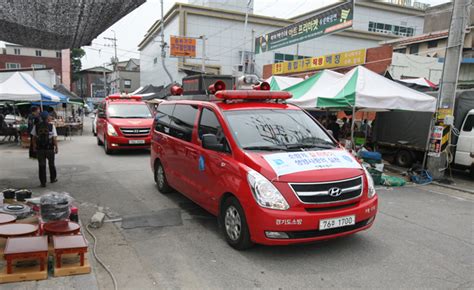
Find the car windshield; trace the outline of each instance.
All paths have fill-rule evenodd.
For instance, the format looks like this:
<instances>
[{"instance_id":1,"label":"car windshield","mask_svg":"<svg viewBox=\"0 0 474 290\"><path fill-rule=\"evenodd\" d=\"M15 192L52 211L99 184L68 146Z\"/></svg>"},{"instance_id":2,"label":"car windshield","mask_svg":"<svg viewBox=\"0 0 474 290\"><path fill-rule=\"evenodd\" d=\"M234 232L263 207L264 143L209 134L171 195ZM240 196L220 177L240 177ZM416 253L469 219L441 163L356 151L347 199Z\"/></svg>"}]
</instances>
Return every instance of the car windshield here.
<instances>
[{"instance_id":1,"label":"car windshield","mask_svg":"<svg viewBox=\"0 0 474 290\"><path fill-rule=\"evenodd\" d=\"M152 118L152 115L147 105L143 104L110 104L108 107L108 114L110 118Z\"/></svg>"},{"instance_id":2,"label":"car windshield","mask_svg":"<svg viewBox=\"0 0 474 290\"><path fill-rule=\"evenodd\" d=\"M242 148L248 150L259 150L270 151L285 150L320 149L334 148L336 145L324 130L311 118L304 112L300 110L262 109L258 110L251 110L229 111L224 113L234 136L237 141Z\"/></svg>"}]
</instances>

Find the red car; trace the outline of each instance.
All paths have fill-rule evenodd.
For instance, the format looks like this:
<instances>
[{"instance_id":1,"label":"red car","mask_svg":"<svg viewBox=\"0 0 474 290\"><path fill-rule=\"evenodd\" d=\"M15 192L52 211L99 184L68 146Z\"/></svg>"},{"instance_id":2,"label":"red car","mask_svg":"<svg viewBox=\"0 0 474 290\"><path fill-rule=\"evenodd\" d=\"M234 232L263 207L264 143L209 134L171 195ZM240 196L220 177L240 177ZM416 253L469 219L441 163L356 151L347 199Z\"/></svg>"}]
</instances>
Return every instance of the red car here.
<instances>
[{"instance_id":1,"label":"red car","mask_svg":"<svg viewBox=\"0 0 474 290\"><path fill-rule=\"evenodd\" d=\"M106 100L99 104L98 108L97 129L97 141L98 145L103 145L107 155L117 150L124 149L146 149L150 148L151 133L150 133L153 122L153 116L148 106L143 102L139 96L117 95L113 95L106 98Z\"/></svg>"},{"instance_id":2,"label":"red car","mask_svg":"<svg viewBox=\"0 0 474 290\"><path fill-rule=\"evenodd\" d=\"M246 249L254 243L269 245L283 245L329 239L351 234L370 228L376 216L378 200L371 177L355 158L342 148L328 132L303 109L283 102L292 96L285 92L251 91L225 91L216 92L217 101L203 101L179 100L160 103L153 127L151 151L151 165L159 191L163 193L177 190L217 217L228 243L236 249Z\"/></svg>"}]
</instances>

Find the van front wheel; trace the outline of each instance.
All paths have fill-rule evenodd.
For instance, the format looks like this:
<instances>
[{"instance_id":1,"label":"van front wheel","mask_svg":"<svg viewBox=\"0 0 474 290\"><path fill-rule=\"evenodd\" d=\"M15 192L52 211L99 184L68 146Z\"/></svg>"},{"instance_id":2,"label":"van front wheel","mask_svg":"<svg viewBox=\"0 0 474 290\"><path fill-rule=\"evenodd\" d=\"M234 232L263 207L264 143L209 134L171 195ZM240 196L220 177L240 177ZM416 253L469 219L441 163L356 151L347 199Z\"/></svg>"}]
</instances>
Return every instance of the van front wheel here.
<instances>
[{"instance_id":1,"label":"van front wheel","mask_svg":"<svg viewBox=\"0 0 474 290\"><path fill-rule=\"evenodd\" d=\"M168 184L166 176L163 165L162 166L161 162L157 161L157 163L155 166L155 171L154 173L155 181L157 185L159 191L164 194L172 192L172 188Z\"/></svg>"},{"instance_id":2,"label":"van front wheel","mask_svg":"<svg viewBox=\"0 0 474 290\"><path fill-rule=\"evenodd\" d=\"M223 203L223 208L221 212L221 222L223 226L224 234L229 245L238 250L244 250L254 246L250 238L250 235L244 212L238 200L234 197L230 197Z\"/></svg>"}]
</instances>

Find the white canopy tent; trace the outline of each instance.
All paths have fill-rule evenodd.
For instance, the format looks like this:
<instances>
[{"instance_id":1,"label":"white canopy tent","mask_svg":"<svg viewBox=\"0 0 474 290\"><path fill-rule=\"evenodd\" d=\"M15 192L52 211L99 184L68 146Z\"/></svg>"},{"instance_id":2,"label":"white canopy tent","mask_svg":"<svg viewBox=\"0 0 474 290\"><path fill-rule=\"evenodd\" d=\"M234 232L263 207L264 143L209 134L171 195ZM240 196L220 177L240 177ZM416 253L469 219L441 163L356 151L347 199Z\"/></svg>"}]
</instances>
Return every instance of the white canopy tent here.
<instances>
[{"instance_id":1,"label":"white canopy tent","mask_svg":"<svg viewBox=\"0 0 474 290\"><path fill-rule=\"evenodd\" d=\"M301 82L305 79L297 77L277 76L271 76L271 77L265 80L265 81L269 83L270 85L271 90L274 91L284 90L289 87Z\"/></svg>"},{"instance_id":2,"label":"white canopy tent","mask_svg":"<svg viewBox=\"0 0 474 290\"><path fill-rule=\"evenodd\" d=\"M368 111L389 110L404 110L409 111L432 112L436 111L436 99L431 96L407 87L382 76L362 66L358 66L352 70L335 82L328 84L317 93L317 101L315 106L319 108L351 108L364 109Z\"/></svg>"},{"instance_id":3,"label":"white canopy tent","mask_svg":"<svg viewBox=\"0 0 474 290\"><path fill-rule=\"evenodd\" d=\"M284 90L292 93L293 97L287 101L299 106L308 109L316 107L317 97L319 91L332 84L338 80L344 77L344 75L333 71L327 70L323 70L306 79L305 80L285 89Z\"/></svg>"},{"instance_id":4,"label":"white canopy tent","mask_svg":"<svg viewBox=\"0 0 474 290\"><path fill-rule=\"evenodd\" d=\"M15 72L12 76L2 83L0 83L0 100L13 101L47 102L59 103L60 102L67 102L68 98L60 93L55 91L43 84L36 81L33 77L28 74L20 72Z\"/></svg>"}]
</instances>

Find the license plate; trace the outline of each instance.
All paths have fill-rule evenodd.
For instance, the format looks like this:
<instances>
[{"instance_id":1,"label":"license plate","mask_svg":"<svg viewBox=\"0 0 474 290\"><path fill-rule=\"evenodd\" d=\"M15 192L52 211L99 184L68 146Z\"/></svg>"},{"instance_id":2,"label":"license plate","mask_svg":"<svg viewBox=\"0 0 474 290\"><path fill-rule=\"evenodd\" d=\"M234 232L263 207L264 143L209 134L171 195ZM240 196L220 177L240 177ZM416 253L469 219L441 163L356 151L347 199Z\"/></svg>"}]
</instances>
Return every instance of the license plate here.
<instances>
[{"instance_id":1,"label":"license plate","mask_svg":"<svg viewBox=\"0 0 474 290\"><path fill-rule=\"evenodd\" d=\"M129 140L129 144L145 144L145 140Z\"/></svg>"},{"instance_id":2,"label":"license plate","mask_svg":"<svg viewBox=\"0 0 474 290\"><path fill-rule=\"evenodd\" d=\"M356 224L355 223L355 215L350 215L352 216L338 217L340 218L324 219L319 221L319 230L323 230L337 228L352 225Z\"/></svg>"}]
</instances>

